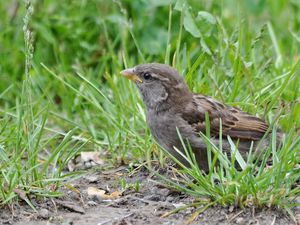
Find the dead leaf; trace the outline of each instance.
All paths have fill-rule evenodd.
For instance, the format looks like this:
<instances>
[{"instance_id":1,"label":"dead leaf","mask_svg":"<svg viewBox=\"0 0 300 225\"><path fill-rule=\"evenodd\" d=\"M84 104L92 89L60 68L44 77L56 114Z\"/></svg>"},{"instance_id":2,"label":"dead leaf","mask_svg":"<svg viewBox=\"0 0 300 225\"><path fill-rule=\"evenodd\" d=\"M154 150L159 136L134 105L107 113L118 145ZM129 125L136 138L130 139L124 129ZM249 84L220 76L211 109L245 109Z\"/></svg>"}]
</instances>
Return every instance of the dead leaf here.
<instances>
[{"instance_id":1,"label":"dead leaf","mask_svg":"<svg viewBox=\"0 0 300 225\"><path fill-rule=\"evenodd\" d=\"M18 188L14 188L13 191L23 200L27 202L28 199L26 195L26 192Z\"/></svg>"},{"instance_id":2,"label":"dead leaf","mask_svg":"<svg viewBox=\"0 0 300 225\"><path fill-rule=\"evenodd\" d=\"M75 161L76 160L73 159L69 160L69 161L67 165L69 171L72 172L74 171L76 166Z\"/></svg>"},{"instance_id":3,"label":"dead leaf","mask_svg":"<svg viewBox=\"0 0 300 225\"><path fill-rule=\"evenodd\" d=\"M90 162L94 162L97 165L103 165L104 163L104 162L101 158L100 152L81 152L81 161L84 163Z\"/></svg>"},{"instance_id":4,"label":"dead leaf","mask_svg":"<svg viewBox=\"0 0 300 225\"><path fill-rule=\"evenodd\" d=\"M102 160L100 152L91 151L89 152L82 152L73 159L68 162L68 168L71 172L77 169L85 169L93 167L93 166L102 165L104 164L104 160Z\"/></svg>"},{"instance_id":5,"label":"dead leaf","mask_svg":"<svg viewBox=\"0 0 300 225\"><path fill-rule=\"evenodd\" d=\"M120 197L122 194L122 192L116 191L110 194L111 195L106 195L105 198L108 199L116 199L120 198Z\"/></svg>"},{"instance_id":6,"label":"dead leaf","mask_svg":"<svg viewBox=\"0 0 300 225\"><path fill-rule=\"evenodd\" d=\"M30 206L31 206L32 209L37 213L39 212L35 209L34 205L30 202L30 201L27 196L26 192L23 190L18 188L14 188L13 191L23 200Z\"/></svg>"},{"instance_id":7,"label":"dead leaf","mask_svg":"<svg viewBox=\"0 0 300 225\"><path fill-rule=\"evenodd\" d=\"M103 197L104 194L105 196L105 191L94 187L88 187L87 192L88 195L90 196L94 196Z\"/></svg>"},{"instance_id":8,"label":"dead leaf","mask_svg":"<svg viewBox=\"0 0 300 225\"><path fill-rule=\"evenodd\" d=\"M96 196L101 198L108 199L112 200L120 198L120 197L122 194L122 192L118 191L113 192L110 194L105 194L106 192L107 191L103 190L93 187L88 187L87 192L88 195L91 196Z\"/></svg>"}]
</instances>

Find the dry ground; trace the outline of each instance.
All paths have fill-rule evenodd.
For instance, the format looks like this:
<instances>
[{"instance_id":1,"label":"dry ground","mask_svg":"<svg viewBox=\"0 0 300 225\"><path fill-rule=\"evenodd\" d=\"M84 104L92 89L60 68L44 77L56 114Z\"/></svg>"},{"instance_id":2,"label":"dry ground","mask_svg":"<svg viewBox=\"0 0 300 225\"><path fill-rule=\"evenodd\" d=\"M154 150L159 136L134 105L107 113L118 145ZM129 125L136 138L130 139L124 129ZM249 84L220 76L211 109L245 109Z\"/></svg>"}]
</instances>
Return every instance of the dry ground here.
<instances>
[{"instance_id":1,"label":"dry ground","mask_svg":"<svg viewBox=\"0 0 300 225\"><path fill-rule=\"evenodd\" d=\"M26 203L22 202L9 207L2 208L0 212L0 224L30 224L34 225L45 224L72 224L76 225L137 224L184 224L188 221L195 209L191 207L164 218L161 216L177 207L187 205L193 201L193 198L177 191L167 188L156 182L159 179L145 169L140 169L131 174L123 167L103 172L92 172L85 176L77 180L70 183L75 189L66 186L61 190L66 194L62 197L49 199L31 199L38 212L34 212ZM231 207L213 207L208 209L197 217L191 224L207 224L211 225L224 224L255 224L264 225L277 224L296 224L289 216L278 210L272 209L235 209ZM92 187L106 191L106 198L100 197L96 195L89 195L87 190ZM135 185L139 182L140 186L138 192L133 188L129 188L121 192L121 187L120 182L123 178L123 183ZM162 173L170 175L168 171L160 171ZM117 194L115 196L111 195L113 193Z\"/></svg>"}]
</instances>

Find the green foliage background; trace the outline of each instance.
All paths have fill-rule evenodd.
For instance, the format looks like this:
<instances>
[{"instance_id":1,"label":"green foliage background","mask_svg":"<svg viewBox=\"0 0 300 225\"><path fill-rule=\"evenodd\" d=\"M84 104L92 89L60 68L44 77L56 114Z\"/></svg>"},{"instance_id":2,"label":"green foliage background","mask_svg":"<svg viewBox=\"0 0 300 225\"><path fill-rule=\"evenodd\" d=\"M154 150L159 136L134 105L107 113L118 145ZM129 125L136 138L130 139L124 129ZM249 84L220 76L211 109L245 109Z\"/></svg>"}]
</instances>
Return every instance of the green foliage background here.
<instances>
[{"instance_id":1,"label":"green foliage background","mask_svg":"<svg viewBox=\"0 0 300 225\"><path fill-rule=\"evenodd\" d=\"M299 137L300 115L299 90L300 79L298 63L300 51L300 0L246 0L242 1L230 0L161 0L112 1L102 0L70 0L62 1L40 0L32 1L34 11L29 23L34 39L33 43L34 49L32 65L27 78L25 73L25 53L23 29L23 19L26 12L24 1L2 1L0 8L0 119L1 170L0 179L4 188L0 198L9 200L14 197L13 188L21 186L31 193L33 186L43 188L52 181L45 180L51 173L59 182L62 177L48 166L66 162L71 151L94 150L109 151L109 159L113 164L124 160L129 163L152 159L152 154L157 152L145 122L143 105L134 86L118 74L121 69L144 62L154 62L168 63L176 67L185 77L191 89L211 96L264 118L271 124L279 124L291 140ZM24 87L31 89L30 107L24 103L29 96L22 89L25 79L30 79L30 84ZM47 159L50 160L42 175L37 168ZM65 149L62 154L59 145L65 136ZM28 158L29 164L23 164L22 157ZM80 149L74 150L78 144L86 143ZM33 149L29 142L35 143L34 153L29 151ZM29 174L36 169L35 177ZM17 176L12 170L17 167ZM72 129L71 136L66 135Z\"/></svg>"}]
</instances>

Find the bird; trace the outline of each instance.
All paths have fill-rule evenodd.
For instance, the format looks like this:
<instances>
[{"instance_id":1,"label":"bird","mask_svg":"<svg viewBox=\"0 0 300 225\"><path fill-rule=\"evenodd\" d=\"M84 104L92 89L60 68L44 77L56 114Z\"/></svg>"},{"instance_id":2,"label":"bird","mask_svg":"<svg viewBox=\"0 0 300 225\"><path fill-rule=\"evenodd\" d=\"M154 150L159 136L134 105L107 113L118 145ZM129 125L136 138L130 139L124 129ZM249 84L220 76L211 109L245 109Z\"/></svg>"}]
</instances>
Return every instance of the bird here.
<instances>
[{"instance_id":1,"label":"bird","mask_svg":"<svg viewBox=\"0 0 300 225\"><path fill-rule=\"evenodd\" d=\"M243 111L238 108L226 105L215 99L206 95L191 92L185 81L183 76L179 74L176 69L166 64L154 63L145 63L120 71L122 75L135 83L138 88L146 108L146 120L152 135L156 142L185 166L191 166L185 155L184 144L189 144L195 156L196 161L200 169L207 171L209 168L207 148L207 143L199 133L205 134L208 120L210 128L210 142L219 148L221 147L222 151L229 155L231 151L231 146L229 138L236 144L241 155L245 158L251 148L260 153L269 147L271 141L270 126L262 119ZM276 135L277 141L277 145L281 142L282 134L278 131ZM220 146L220 139L222 139L222 146Z\"/></svg>"}]
</instances>

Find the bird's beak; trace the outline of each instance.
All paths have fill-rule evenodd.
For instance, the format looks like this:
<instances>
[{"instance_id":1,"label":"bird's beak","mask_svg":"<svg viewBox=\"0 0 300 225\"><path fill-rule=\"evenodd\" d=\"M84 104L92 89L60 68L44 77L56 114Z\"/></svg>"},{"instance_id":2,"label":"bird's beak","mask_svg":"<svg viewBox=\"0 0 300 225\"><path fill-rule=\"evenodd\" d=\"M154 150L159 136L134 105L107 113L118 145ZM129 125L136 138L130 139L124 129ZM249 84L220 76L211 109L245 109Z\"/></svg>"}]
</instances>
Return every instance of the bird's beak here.
<instances>
[{"instance_id":1,"label":"bird's beak","mask_svg":"<svg viewBox=\"0 0 300 225\"><path fill-rule=\"evenodd\" d=\"M129 79L130 80L135 81L133 82L138 82L142 83L143 82L135 72L135 68L130 68L128 69L122 70L120 73L125 77Z\"/></svg>"}]
</instances>

